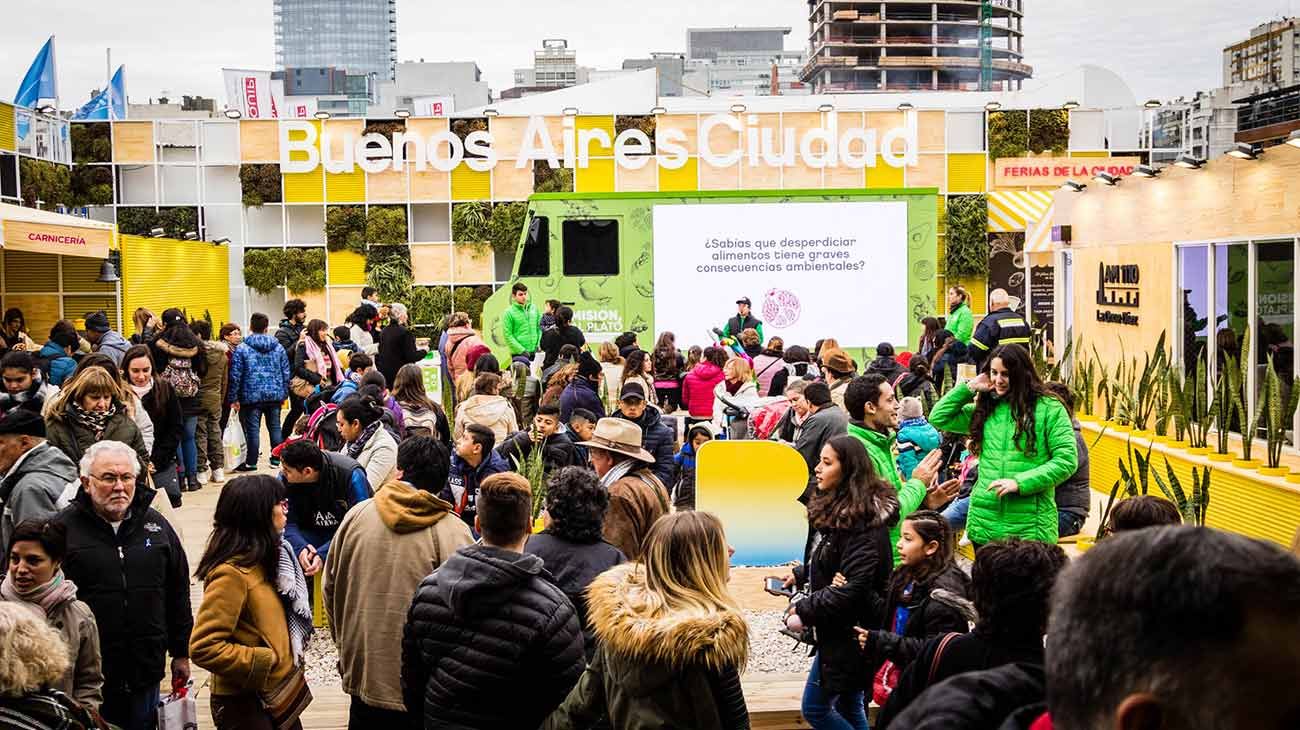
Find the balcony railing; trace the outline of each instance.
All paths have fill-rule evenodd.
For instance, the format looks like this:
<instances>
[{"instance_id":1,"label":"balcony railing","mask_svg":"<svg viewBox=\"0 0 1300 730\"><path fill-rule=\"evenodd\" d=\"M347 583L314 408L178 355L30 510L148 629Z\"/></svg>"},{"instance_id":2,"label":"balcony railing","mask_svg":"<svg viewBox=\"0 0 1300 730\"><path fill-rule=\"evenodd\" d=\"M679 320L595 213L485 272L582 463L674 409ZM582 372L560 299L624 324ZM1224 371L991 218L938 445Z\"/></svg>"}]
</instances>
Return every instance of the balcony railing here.
<instances>
[{"instance_id":1,"label":"balcony railing","mask_svg":"<svg viewBox=\"0 0 1300 730\"><path fill-rule=\"evenodd\" d=\"M981 59L953 56L914 56L910 57L902 56L886 56L879 59L878 65L884 67L908 67L945 68L960 67L977 69L981 67ZM1032 67L1026 64L1002 60L992 60L992 69L1014 74L1028 76L1032 76Z\"/></svg>"}]
</instances>

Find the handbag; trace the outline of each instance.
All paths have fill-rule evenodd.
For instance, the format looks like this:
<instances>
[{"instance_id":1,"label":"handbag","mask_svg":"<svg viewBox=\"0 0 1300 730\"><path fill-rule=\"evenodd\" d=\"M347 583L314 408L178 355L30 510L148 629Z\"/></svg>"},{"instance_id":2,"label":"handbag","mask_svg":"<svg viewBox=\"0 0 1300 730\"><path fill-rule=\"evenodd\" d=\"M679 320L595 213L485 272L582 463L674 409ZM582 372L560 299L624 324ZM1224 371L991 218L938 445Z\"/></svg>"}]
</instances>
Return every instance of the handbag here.
<instances>
[{"instance_id":1,"label":"handbag","mask_svg":"<svg viewBox=\"0 0 1300 730\"><path fill-rule=\"evenodd\" d=\"M306 681L305 675L300 667L295 666L290 676L269 692L259 692L259 699L271 722L271 726L276 730L288 730L293 727L300 716L311 702L313 698Z\"/></svg>"},{"instance_id":2,"label":"handbag","mask_svg":"<svg viewBox=\"0 0 1300 730\"><path fill-rule=\"evenodd\" d=\"M294 375L290 381L290 390L294 395L304 399L312 394L316 386L304 378ZM310 372L317 373L318 369L314 360L307 360L304 365Z\"/></svg>"},{"instance_id":3,"label":"handbag","mask_svg":"<svg viewBox=\"0 0 1300 730\"><path fill-rule=\"evenodd\" d=\"M872 686L872 700L877 705L883 707L898 684L901 676L901 669L890 660L885 660L874 675Z\"/></svg>"}]
</instances>

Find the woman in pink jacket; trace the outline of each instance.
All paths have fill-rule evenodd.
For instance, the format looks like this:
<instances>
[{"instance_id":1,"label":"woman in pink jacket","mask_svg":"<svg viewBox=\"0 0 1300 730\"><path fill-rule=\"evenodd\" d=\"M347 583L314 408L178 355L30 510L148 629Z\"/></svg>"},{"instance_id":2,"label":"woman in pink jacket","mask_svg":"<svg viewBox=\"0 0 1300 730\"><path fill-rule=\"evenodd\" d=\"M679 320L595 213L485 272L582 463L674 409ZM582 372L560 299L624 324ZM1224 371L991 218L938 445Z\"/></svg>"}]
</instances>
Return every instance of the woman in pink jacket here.
<instances>
[{"instance_id":1,"label":"woman in pink jacket","mask_svg":"<svg viewBox=\"0 0 1300 730\"><path fill-rule=\"evenodd\" d=\"M469 370L466 357L476 345L484 345L482 338L470 325L470 319L467 313L461 312L455 312L450 318L445 346L445 350L441 355L448 364L452 382L456 382L462 374Z\"/></svg>"},{"instance_id":2,"label":"woman in pink jacket","mask_svg":"<svg viewBox=\"0 0 1300 730\"><path fill-rule=\"evenodd\" d=\"M726 352L718 347L712 346L704 349L702 361L693 368L684 378L682 389L682 401L689 413L688 424L701 421L713 420L714 392L716 385L724 379L723 368L727 360Z\"/></svg>"}]
</instances>

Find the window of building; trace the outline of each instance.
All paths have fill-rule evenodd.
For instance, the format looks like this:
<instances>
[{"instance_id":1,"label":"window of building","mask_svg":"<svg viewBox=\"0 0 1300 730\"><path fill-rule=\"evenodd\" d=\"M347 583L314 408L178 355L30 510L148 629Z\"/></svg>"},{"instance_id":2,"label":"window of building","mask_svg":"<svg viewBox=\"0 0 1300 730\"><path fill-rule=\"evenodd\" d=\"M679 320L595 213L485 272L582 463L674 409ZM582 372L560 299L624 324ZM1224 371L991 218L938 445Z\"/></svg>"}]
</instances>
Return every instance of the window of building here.
<instances>
[{"instance_id":1,"label":"window of building","mask_svg":"<svg viewBox=\"0 0 1300 730\"><path fill-rule=\"evenodd\" d=\"M549 258L550 250L549 219L544 216L535 216L530 221L527 238L522 251L518 273L520 277L545 277L550 275L550 262Z\"/></svg>"},{"instance_id":2,"label":"window of building","mask_svg":"<svg viewBox=\"0 0 1300 730\"><path fill-rule=\"evenodd\" d=\"M619 254L618 221L610 219L564 220L562 227L564 276L613 275L618 274Z\"/></svg>"}]
</instances>

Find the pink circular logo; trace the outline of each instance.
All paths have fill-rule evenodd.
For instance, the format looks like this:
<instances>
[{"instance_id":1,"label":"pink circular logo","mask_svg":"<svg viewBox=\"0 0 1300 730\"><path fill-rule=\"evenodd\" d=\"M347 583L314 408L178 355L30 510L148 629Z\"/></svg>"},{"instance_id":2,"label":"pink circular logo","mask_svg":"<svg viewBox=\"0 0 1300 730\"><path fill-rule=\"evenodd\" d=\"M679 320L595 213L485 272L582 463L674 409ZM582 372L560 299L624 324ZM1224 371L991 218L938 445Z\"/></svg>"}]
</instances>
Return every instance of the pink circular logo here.
<instances>
[{"instance_id":1,"label":"pink circular logo","mask_svg":"<svg viewBox=\"0 0 1300 730\"><path fill-rule=\"evenodd\" d=\"M801 304L796 295L789 291L778 289L771 289L766 294L762 307L763 321L775 328L787 328L798 321L801 311Z\"/></svg>"}]
</instances>

